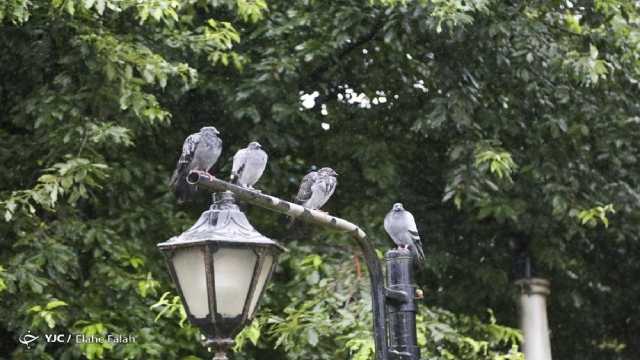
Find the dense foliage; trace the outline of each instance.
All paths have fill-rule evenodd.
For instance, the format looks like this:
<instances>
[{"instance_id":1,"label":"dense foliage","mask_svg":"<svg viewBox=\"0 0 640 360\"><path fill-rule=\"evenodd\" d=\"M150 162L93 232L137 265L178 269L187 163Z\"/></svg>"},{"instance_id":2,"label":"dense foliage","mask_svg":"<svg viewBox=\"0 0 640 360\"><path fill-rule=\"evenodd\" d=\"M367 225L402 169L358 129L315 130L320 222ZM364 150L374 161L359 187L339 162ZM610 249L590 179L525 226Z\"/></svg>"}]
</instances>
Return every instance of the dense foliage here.
<instances>
[{"instance_id":1,"label":"dense foliage","mask_svg":"<svg viewBox=\"0 0 640 360\"><path fill-rule=\"evenodd\" d=\"M0 159L6 168L0 174L0 355L33 359L112 358L206 358L195 329L187 325L155 244L186 229L207 205L206 196L187 207L178 207L165 186L185 136L208 123L221 130L225 151L215 171L227 175L232 154L251 140L259 140L271 155L268 171L257 187L284 197L294 194L298 180L312 165L332 165L340 174L337 192L326 209L363 226L383 250L389 247L380 223L393 202L402 201L415 215L424 239L428 265L417 277L426 294L420 313L419 338L426 359L516 359L519 333L498 323L517 326L510 272L513 249L527 247L537 262L537 271L552 280L550 316L554 357L569 359L634 359L640 356L638 307L640 242L637 232L640 202L637 158L639 142L640 19L636 2L625 0L501 2L487 0L353 1L173 0L1 0L0 5ZM367 278L356 248L346 238L306 228L300 237L287 234L278 216L249 208L249 218L260 231L284 242L292 251L282 260L257 320L239 336L236 359L370 359L372 349ZM28 350L15 340L29 329L33 333L132 334L137 342L125 344L44 344Z\"/></svg>"}]
</instances>

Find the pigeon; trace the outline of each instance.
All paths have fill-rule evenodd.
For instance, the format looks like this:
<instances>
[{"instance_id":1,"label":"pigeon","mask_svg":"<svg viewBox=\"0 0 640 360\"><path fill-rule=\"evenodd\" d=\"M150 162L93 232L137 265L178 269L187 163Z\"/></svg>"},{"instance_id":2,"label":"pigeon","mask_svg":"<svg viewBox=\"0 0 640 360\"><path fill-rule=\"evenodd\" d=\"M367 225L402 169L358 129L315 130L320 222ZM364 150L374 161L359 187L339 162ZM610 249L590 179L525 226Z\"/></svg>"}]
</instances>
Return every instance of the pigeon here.
<instances>
[{"instance_id":1,"label":"pigeon","mask_svg":"<svg viewBox=\"0 0 640 360\"><path fill-rule=\"evenodd\" d=\"M182 153L177 163L177 166L170 180L170 187L175 193L179 203L185 203L198 188L191 185L186 182L186 178L191 171L201 171L207 173L213 166L220 156L222 149L222 140L218 137L219 133L215 127L209 126L200 129L200 132L189 135L185 140L183 146Z\"/></svg>"},{"instance_id":2,"label":"pigeon","mask_svg":"<svg viewBox=\"0 0 640 360\"><path fill-rule=\"evenodd\" d=\"M249 144L246 148L241 149L234 155L233 160L231 179L233 182L241 186L250 188L252 189L254 184L260 179L266 167L268 156L259 143L254 141Z\"/></svg>"},{"instance_id":3,"label":"pigeon","mask_svg":"<svg viewBox=\"0 0 640 360\"><path fill-rule=\"evenodd\" d=\"M312 209L319 209L327 202L334 192L337 184L336 176L338 175L334 170L328 167L324 167L317 171L312 171L303 177L295 202L305 207Z\"/></svg>"},{"instance_id":4,"label":"pigeon","mask_svg":"<svg viewBox=\"0 0 640 360\"><path fill-rule=\"evenodd\" d=\"M316 210L319 209L327 202L334 192L337 184L336 176L338 175L334 170L328 167L324 167L317 171L312 171L303 177L299 190L295 198L294 202L308 208ZM287 227L288 228L292 227L295 222L295 218L291 217Z\"/></svg>"},{"instance_id":5,"label":"pigeon","mask_svg":"<svg viewBox=\"0 0 640 360\"><path fill-rule=\"evenodd\" d=\"M413 215L408 211L406 211L401 203L396 203L385 217L384 220L384 228L388 234L399 248L409 249L413 256L415 261L420 264L424 263L424 254L421 241Z\"/></svg>"}]
</instances>

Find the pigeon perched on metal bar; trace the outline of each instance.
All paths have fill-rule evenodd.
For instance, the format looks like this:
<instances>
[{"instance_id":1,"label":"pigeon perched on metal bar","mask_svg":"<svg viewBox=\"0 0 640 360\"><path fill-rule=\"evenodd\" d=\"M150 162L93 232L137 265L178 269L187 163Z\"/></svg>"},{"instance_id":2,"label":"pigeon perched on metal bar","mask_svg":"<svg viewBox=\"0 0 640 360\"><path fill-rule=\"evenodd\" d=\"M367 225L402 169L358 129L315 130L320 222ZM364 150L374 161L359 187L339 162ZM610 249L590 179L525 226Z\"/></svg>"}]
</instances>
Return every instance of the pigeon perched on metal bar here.
<instances>
[{"instance_id":1,"label":"pigeon perched on metal bar","mask_svg":"<svg viewBox=\"0 0 640 360\"><path fill-rule=\"evenodd\" d=\"M303 177L295 202L311 209L320 209L330 198L334 193L337 183L336 177L338 174L332 169L328 167L324 167L317 171L312 171Z\"/></svg>"},{"instance_id":2,"label":"pigeon perched on metal bar","mask_svg":"<svg viewBox=\"0 0 640 360\"><path fill-rule=\"evenodd\" d=\"M324 167L317 171L312 171L303 177L297 194L295 198L294 202L310 209L318 210L330 199L334 192L337 184L336 176L339 175L332 169L328 167ZM295 218L291 217L287 227L290 228L295 222Z\"/></svg>"},{"instance_id":3,"label":"pigeon perched on metal bar","mask_svg":"<svg viewBox=\"0 0 640 360\"><path fill-rule=\"evenodd\" d=\"M232 182L244 187L253 188L253 186L260 178L265 170L268 159L268 156L259 143L254 141L250 143L247 147L237 151L233 158L232 172L231 177Z\"/></svg>"},{"instance_id":4,"label":"pigeon perched on metal bar","mask_svg":"<svg viewBox=\"0 0 640 360\"><path fill-rule=\"evenodd\" d=\"M424 253L414 217L409 211L406 211L401 203L396 203L393 206L391 211L387 213L384 219L384 228L388 234L399 248L409 249L414 257L415 261L420 264L424 263Z\"/></svg>"},{"instance_id":5,"label":"pigeon perched on metal bar","mask_svg":"<svg viewBox=\"0 0 640 360\"><path fill-rule=\"evenodd\" d=\"M185 139L183 146L182 153L177 163L177 166L170 180L170 186L175 193L179 203L187 201L197 190L196 186L188 184L186 180L187 175L192 171L200 171L208 173L220 156L222 149L222 140L218 137L219 133L215 127L208 126L200 129L198 133L192 134Z\"/></svg>"}]
</instances>

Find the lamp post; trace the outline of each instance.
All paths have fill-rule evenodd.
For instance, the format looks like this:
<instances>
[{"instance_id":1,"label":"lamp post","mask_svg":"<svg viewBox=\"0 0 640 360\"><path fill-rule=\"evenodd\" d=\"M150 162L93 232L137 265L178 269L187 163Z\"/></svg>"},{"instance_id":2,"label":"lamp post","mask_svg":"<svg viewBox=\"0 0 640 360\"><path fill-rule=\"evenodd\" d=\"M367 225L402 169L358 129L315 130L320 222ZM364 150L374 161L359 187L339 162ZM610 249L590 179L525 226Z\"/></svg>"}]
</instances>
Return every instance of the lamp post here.
<instances>
[{"instance_id":1,"label":"lamp post","mask_svg":"<svg viewBox=\"0 0 640 360\"><path fill-rule=\"evenodd\" d=\"M417 345L416 320L417 305L415 304L416 294L416 288L413 277L413 263L414 259L409 250L403 249L389 250L385 255L385 259L387 271L387 282L386 295L388 316L389 336L389 352L393 360L418 360L420 357L420 350Z\"/></svg>"},{"instance_id":2,"label":"lamp post","mask_svg":"<svg viewBox=\"0 0 640 360\"><path fill-rule=\"evenodd\" d=\"M157 245L165 255L171 276L176 286L191 323L200 328L206 338L205 346L214 348L214 360L227 360L226 353L233 344L233 339L255 315L261 298L277 262L278 255L286 249L274 241L262 235L254 229L235 203L232 192L214 194L213 204L210 209L204 212L193 226L182 234Z\"/></svg>"},{"instance_id":3,"label":"lamp post","mask_svg":"<svg viewBox=\"0 0 640 360\"><path fill-rule=\"evenodd\" d=\"M295 217L303 221L315 224L331 230L349 234L355 241L361 250L367 266L370 279L372 300L373 330L376 360L419 360L419 351L416 345L415 310L414 298L416 294L411 272L411 257L402 252L390 255L393 251L388 252L389 288L385 287L382 266L378 258L374 247L367 235L360 227L344 219L336 217L321 211L310 209L252 189L248 189L219 179L204 173L193 171L187 176L187 182L212 191L231 191L237 199L273 211ZM392 323L399 326L388 327L388 312L391 313ZM388 341L394 339L392 344Z\"/></svg>"}]
</instances>

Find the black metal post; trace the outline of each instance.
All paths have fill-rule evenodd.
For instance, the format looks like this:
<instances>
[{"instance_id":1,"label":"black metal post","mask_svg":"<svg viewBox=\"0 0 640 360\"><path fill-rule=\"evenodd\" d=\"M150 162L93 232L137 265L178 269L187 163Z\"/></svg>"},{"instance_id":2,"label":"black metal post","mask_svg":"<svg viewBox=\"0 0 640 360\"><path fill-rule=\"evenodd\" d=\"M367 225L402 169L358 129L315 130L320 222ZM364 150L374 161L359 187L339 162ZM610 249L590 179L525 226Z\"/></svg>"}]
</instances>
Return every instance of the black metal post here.
<instances>
[{"instance_id":1,"label":"black metal post","mask_svg":"<svg viewBox=\"0 0 640 360\"><path fill-rule=\"evenodd\" d=\"M416 288L413 277L413 258L409 250L399 249L388 251L385 256L387 271L387 286L386 290L389 338L389 354L391 359L406 360L420 360L420 351L417 345L416 322L416 315L417 307L415 303Z\"/></svg>"}]
</instances>

